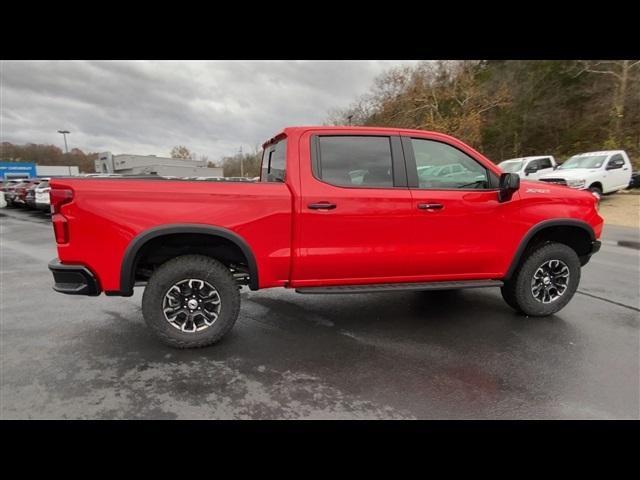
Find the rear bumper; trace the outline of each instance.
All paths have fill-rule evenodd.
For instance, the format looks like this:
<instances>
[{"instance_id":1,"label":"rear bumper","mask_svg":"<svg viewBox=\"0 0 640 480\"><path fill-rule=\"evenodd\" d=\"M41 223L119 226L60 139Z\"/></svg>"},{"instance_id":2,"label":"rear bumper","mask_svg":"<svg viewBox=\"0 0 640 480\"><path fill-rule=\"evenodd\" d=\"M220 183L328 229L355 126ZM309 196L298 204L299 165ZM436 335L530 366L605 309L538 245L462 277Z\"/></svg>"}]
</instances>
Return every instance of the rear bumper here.
<instances>
[{"instance_id":1,"label":"rear bumper","mask_svg":"<svg viewBox=\"0 0 640 480\"><path fill-rule=\"evenodd\" d=\"M53 288L56 292L73 295L81 295L96 296L101 293L97 280L90 270L81 265L76 265L62 264L57 257L49 261L48 268L52 272L54 279L54 283Z\"/></svg>"}]
</instances>

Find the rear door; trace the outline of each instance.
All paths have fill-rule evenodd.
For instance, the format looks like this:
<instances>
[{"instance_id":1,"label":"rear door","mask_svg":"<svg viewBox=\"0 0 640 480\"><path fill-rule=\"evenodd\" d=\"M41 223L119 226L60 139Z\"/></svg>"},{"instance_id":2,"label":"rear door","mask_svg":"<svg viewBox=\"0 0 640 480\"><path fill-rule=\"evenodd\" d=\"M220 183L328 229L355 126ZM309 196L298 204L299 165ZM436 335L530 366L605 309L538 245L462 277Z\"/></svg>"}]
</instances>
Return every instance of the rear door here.
<instances>
[{"instance_id":1,"label":"rear door","mask_svg":"<svg viewBox=\"0 0 640 480\"><path fill-rule=\"evenodd\" d=\"M311 159L300 156L301 192L300 214L298 218L298 246L292 274L292 286L363 284L408 280L407 275L411 270L406 253L411 236L413 214L411 196L408 189L401 144L399 136L390 134L364 133L343 135L330 131L303 134L300 141L307 142L311 152Z\"/></svg>"},{"instance_id":2,"label":"rear door","mask_svg":"<svg viewBox=\"0 0 640 480\"><path fill-rule=\"evenodd\" d=\"M507 202L499 203L497 193L498 175L463 150L439 138L414 136L401 138L405 155L408 181L413 201L413 219L411 233L412 240L407 251L410 257L407 274L420 276L423 281L498 278L505 267L518 229L510 228L511 222L518 222L517 193ZM455 171L454 165L461 165L462 171ZM440 175L442 171L451 171L450 174ZM433 168L423 168L428 164Z\"/></svg>"}]
</instances>

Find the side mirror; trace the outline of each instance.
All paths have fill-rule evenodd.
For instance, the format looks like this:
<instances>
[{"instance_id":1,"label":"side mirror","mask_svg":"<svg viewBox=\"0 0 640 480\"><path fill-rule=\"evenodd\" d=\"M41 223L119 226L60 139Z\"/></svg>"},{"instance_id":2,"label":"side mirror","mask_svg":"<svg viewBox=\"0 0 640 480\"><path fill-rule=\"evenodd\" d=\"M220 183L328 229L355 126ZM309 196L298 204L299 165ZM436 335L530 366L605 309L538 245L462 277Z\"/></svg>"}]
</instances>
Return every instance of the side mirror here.
<instances>
[{"instance_id":1,"label":"side mirror","mask_svg":"<svg viewBox=\"0 0 640 480\"><path fill-rule=\"evenodd\" d=\"M606 169L606 170L610 170L622 168L624 164L624 161L622 160L616 160L607 164Z\"/></svg>"},{"instance_id":2,"label":"side mirror","mask_svg":"<svg viewBox=\"0 0 640 480\"><path fill-rule=\"evenodd\" d=\"M525 168L525 174L527 175L531 173L535 173L538 169L535 165L530 165Z\"/></svg>"},{"instance_id":3,"label":"side mirror","mask_svg":"<svg viewBox=\"0 0 640 480\"><path fill-rule=\"evenodd\" d=\"M499 179L499 184L498 201L502 203L503 202L510 200L514 192L520 188L520 178L517 174L509 173L503 173Z\"/></svg>"}]
</instances>

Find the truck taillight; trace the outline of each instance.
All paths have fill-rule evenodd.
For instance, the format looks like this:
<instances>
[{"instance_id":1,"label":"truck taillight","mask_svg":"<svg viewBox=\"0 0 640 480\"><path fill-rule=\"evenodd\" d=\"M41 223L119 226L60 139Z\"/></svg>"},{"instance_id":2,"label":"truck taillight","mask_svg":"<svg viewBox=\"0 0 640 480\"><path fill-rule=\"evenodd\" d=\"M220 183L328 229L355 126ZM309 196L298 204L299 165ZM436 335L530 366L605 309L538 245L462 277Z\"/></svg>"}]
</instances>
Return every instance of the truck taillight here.
<instances>
[{"instance_id":1,"label":"truck taillight","mask_svg":"<svg viewBox=\"0 0 640 480\"><path fill-rule=\"evenodd\" d=\"M60 213L61 206L72 201L73 197L73 191L69 189L65 189L51 188L49 193L50 197L50 205L52 216L52 221L56 242L60 244L68 243L69 239L68 223L66 218Z\"/></svg>"},{"instance_id":2,"label":"truck taillight","mask_svg":"<svg viewBox=\"0 0 640 480\"><path fill-rule=\"evenodd\" d=\"M70 202L73 198L73 191L69 189L64 189L52 188L50 191L50 205L52 214L56 214L60 212L60 207L65 204Z\"/></svg>"},{"instance_id":3,"label":"truck taillight","mask_svg":"<svg viewBox=\"0 0 640 480\"><path fill-rule=\"evenodd\" d=\"M57 214L52 215L52 222L54 229L55 238L57 243L61 244L68 243L69 239L68 230L68 223L66 218L61 214L57 213Z\"/></svg>"}]
</instances>

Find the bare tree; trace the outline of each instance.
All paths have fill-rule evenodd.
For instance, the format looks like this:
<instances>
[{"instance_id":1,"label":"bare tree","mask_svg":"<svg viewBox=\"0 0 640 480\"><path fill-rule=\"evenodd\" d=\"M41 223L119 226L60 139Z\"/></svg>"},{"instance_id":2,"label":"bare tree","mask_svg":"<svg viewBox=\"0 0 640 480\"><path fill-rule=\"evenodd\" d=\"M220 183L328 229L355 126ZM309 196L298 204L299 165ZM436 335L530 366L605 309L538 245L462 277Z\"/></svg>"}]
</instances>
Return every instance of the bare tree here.
<instances>
[{"instance_id":1,"label":"bare tree","mask_svg":"<svg viewBox=\"0 0 640 480\"><path fill-rule=\"evenodd\" d=\"M186 159L192 159L192 154L190 150L185 146L179 145L180 146L175 146L171 151L171 158Z\"/></svg>"},{"instance_id":2,"label":"bare tree","mask_svg":"<svg viewBox=\"0 0 640 480\"><path fill-rule=\"evenodd\" d=\"M640 66L640 61L624 60L618 61L586 61L582 62L582 67L576 75L581 75L587 73L609 75L612 81L612 88L614 91L612 105L612 112L614 119L612 136L615 141L619 143L623 143L623 134L622 129L625 112L625 104L631 70Z\"/></svg>"}]
</instances>

